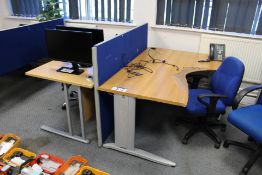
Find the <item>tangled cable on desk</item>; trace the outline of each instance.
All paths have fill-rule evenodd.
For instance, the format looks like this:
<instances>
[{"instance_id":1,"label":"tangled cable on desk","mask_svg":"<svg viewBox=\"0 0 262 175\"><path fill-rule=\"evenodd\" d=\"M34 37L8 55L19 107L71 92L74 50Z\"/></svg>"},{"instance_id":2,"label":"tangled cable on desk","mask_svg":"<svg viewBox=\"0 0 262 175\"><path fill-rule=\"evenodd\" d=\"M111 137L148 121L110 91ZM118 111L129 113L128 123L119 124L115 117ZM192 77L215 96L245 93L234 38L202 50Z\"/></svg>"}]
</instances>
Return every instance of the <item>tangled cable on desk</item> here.
<instances>
[{"instance_id":1,"label":"tangled cable on desk","mask_svg":"<svg viewBox=\"0 0 262 175\"><path fill-rule=\"evenodd\" d=\"M140 60L140 61L136 63L132 63L128 64L126 68L125 68L128 74L128 78L132 78L132 77L144 75L141 73L137 71L142 70L144 70L150 73L153 73L153 70L148 67L145 66L150 63L156 64L154 63L164 64L175 67L177 71L179 71L179 67L177 65L168 63L166 60L157 59L153 57L150 53L150 51L154 48L150 48L148 51L148 56L152 59L150 60Z\"/></svg>"},{"instance_id":2,"label":"tangled cable on desk","mask_svg":"<svg viewBox=\"0 0 262 175\"><path fill-rule=\"evenodd\" d=\"M143 75L142 73L138 72L140 70L144 70L150 73L153 73L153 70L147 67L146 66L147 63L143 64L140 62L136 63L133 63L129 64L126 68L128 74L128 78L131 78L135 76L139 76Z\"/></svg>"},{"instance_id":3,"label":"tangled cable on desk","mask_svg":"<svg viewBox=\"0 0 262 175\"><path fill-rule=\"evenodd\" d=\"M151 50L155 50L152 48L151 47L148 51L148 55L151 59L153 64L154 63L160 63L175 67L177 71L179 71L179 67L177 65L169 63L165 60L157 59L153 57L150 53Z\"/></svg>"}]
</instances>

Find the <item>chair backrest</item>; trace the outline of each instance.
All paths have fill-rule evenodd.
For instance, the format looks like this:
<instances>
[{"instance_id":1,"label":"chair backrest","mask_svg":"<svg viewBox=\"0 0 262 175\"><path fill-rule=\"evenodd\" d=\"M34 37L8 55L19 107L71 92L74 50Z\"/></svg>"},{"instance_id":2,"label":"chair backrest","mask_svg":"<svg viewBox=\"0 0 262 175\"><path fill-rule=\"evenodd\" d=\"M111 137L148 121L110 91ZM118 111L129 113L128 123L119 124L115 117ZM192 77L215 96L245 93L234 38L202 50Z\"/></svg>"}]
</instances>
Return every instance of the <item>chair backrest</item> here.
<instances>
[{"instance_id":1,"label":"chair backrest","mask_svg":"<svg viewBox=\"0 0 262 175\"><path fill-rule=\"evenodd\" d=\"M238 59L234 57L227 57L212 77L211 82L211 87L213 92L215 93L222 94L227 96L227 98L221 99L227 107L228 106L232 106L233 102L234 99L236 95L241 84L244 73L245 67L244 69L244 64Z\"/></svg>"},{"instance_id":2,"label":"chair backrest","mask_svg":"<svg viewBox=\"0 0 262 175\"><path fill-rule=\"evenodd\" d=\"M261 91L257 101L257 104L261 104L262 106L262 93Z\"/></svg>"}]
</instances>

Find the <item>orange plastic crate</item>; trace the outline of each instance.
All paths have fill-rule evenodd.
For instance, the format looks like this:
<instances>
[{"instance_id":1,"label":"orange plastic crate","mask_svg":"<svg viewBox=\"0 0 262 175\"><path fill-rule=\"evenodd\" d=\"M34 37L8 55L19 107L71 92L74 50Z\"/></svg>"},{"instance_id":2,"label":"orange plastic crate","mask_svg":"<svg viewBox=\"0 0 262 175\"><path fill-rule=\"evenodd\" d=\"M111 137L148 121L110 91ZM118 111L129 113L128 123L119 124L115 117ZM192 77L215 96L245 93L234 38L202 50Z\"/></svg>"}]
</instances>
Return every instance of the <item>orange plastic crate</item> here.
<instances>
[{"instance_id":1,"label":"orange plastic crate","mask_svg":"<svg viewBox=\"0 0 262 175\"><path fill-rule=\"evenodd\" d=\"M32 165L36 164L40 165L43 169L43 172L46 173L51 174L49 175L54 175L59 168L64 164L64 160L60 158L47 153L43 153L39 154L35 160L30 163L30 166L34 166ZM45 158L42 158L46 156L48 156L48 160L52 161L61 165L56 169L52 170L51 171L47 169L42 167L41 165L44 163L40 162L42 161L40 160Z\"/></svg>"},{"instance_id":2,"label":"orange plastic crate","mask_svg":"<svg viewBox=\"0 0 262 175\"><path fill-rule=\"evenodd\" d=\"M20 137L16 136L15 134L9 133L5 135L4 136L0 141L0 144L4 142L6 142L11 139L14 139L15 141L14 145L6 152L1 155L0 154L0 158L1 160L4 156L6 154L12 150L12 149L16 147L20 144L20 139L21 141Z\"/></svg>"},{"instance_id":3,"label":"orange plastic crate","mask_svg":"<svg viewBox=\"0 0 262 175\"><path fill-rule=\"evenodd\" d=\"M84 166L80 169L79 173L75 174L78 175L84 175L84 171L87 170L91 171L94 175L111 175L107 173L102 171L89 166Z\"/></svg>"},{"instance_id":4,"label":"orange plastic crate","mask_svg":"<svg viewBox=\"0 0 262 175\"><path fill-rule=\"evenodd\" d=\"M36 158L36 154L27 150L20 148L13 148L11 151L6 154L5 155L3 158L4 161L9 163L10 161L10 165L14 164L16 168L17 167L20 167L21 165L13 163L13 161L11 164L10 160L11 161L12 154L13 155L18 152L20 152L24 154L22 155L28 159L24 160L26 161L30 159L34 159Z\"/></svg>"},{"instance_id":5,"label":"orange plastic crate","mask_svg":"<svg viewBox=\"0 0 262 175\"><path fill-rule=\"evenodd\" d=\"M63 175L70 166L75 163L79 163L81 164L79 169L75 174L79 172L80 168L86 165L87 165L87 160L81 156L77 155L75 156L70 157L64 165L59 168L55 174L56 175Z\"/></svg>"}]
</instances>

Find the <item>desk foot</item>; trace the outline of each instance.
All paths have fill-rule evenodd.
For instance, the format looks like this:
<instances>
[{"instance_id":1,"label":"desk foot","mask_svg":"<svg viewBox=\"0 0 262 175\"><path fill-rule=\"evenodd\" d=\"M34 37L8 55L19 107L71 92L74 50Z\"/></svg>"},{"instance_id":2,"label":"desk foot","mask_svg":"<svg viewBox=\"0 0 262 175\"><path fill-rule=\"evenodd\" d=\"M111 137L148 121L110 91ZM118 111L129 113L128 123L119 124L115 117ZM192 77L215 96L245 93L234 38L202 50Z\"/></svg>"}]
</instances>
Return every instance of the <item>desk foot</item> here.
<instances>
[{"instance_id":1,"label":"desk foot","mask_svg":"<svg viewBox=\"0 0 262 175\"><path fill-rule=\"evenodd\" d=\"M115 150L121 152L125 153L141 158L157 163L167 166L175 167L176 165L177 164L171 161L161 157L148 152L144 151L140 149L136 149L136 148L133 150L126 149L119 147L114 143L106 143L108 144L104 144L103 147Z\"/></svg>"},{"instance_id":2,"label":"desk foot","mask_svg":"<svg viewBox=\"0 0 262 175\"><path fill-rule=\"evenodd\" d=\"M41 129L55 134L71 139L84 143L89 143L91 142L87 139L84 139L78 136L70 135L69 133L55 129L48 126L43 125L42 127L41 125Z\"/></svg>"}]
</instances>

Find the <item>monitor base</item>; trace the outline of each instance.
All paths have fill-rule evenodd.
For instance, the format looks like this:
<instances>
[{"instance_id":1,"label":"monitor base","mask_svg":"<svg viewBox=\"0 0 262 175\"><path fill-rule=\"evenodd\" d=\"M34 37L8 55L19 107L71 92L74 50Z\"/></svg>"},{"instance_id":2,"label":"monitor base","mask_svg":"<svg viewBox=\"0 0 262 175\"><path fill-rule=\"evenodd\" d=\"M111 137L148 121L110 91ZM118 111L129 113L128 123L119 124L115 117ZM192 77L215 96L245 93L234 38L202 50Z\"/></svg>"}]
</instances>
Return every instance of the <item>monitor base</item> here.
<instances>
[{"instance_id":1,"label":"monitor base","mask_svg":"<svg viewBox=\"0 0 262 175\"><path fill-rule=\"evenodd\" d=\"M85 70L80 69L76 69L69 67L62 67L56 70L58 72L71 74L78 75L82 74L84 71Z\"/></svg>"}]
</instances>

